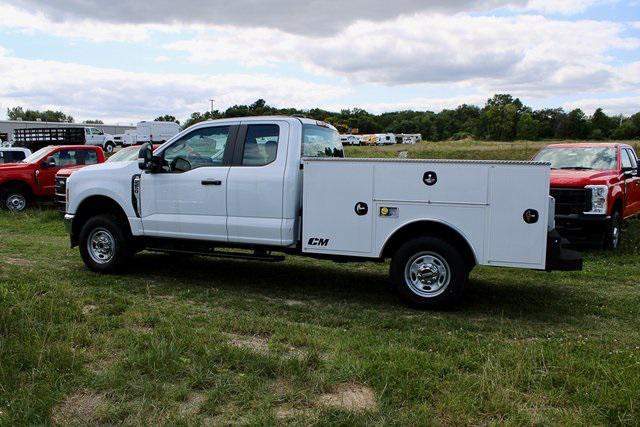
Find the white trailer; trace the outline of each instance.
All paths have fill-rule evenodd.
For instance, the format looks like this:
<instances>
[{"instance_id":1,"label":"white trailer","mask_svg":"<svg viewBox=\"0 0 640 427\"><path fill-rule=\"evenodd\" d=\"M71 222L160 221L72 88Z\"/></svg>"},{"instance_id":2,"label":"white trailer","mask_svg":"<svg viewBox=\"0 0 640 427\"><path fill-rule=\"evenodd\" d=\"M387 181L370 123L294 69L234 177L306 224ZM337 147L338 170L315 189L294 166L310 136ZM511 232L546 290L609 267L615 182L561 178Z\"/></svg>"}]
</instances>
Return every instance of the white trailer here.
<instances>
[{"instance_id":1,"label":"white trailer","mask_svg":"<svg viewBox=\"0 0 640 427\"><path fill-rule=\"evenodd\" d=\"M115 136L115 141L120 145L132 145L145 143L149 142L154 143L161 143L168 140L180 132L181 128L176 122L156 121L142 121L137 123L136 128L128 131L123 134Z\"/></svg>"},{"instance_id":2,"label":"white trailer","mask_svg":"<svg viewBox=\"0 0 640 427\"><path fill-rule=\"evenodd\" d=\"M554 200L549 197L550 164L541 162L344 159L340 137L333 126L308 119L285 117L253 117L209 121L192 126L154 151L149 143L141 148L139 162L106 163L81 169L68 178L65 220L74 246L79 246L82 259L90 269L100 272L115 271L142 249L272 261L284 259L279 253L344 261L390 261L390 279L399 293L408 303L421 308L443 307L461 300L470 270L479 265L548 270L576 270L582 267L580 255L563 249L553 222ZM223 251L223 248L243 248L254 252Z\"/></svg>"}]
</instances>

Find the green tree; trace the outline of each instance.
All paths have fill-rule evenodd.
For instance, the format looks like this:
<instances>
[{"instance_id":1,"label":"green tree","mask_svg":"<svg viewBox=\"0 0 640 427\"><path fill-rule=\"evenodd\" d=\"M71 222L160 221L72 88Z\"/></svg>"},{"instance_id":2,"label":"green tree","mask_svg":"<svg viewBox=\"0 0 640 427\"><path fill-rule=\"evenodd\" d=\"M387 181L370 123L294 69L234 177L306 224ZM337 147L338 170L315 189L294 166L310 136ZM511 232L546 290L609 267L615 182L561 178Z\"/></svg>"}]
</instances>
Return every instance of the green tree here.
<instances>
[{"instance_id":1,"label":"green tree","mask_svg":"<svg viewBox=\"0 0 640 427\"><path fill-rule=\"evenodd\" d=\"M538 137L538 132L540 125L540 123L532 117L532 115L528 113L524 113L519 116L517 127L517 139L522 140L536 140Z\"/></svg>"},{"instance_id":2,"label":"green tree","mask_svg":"<svg viewBox=\"0 0 640 427\"><path fill-rule=\"evenodd\" d=\"M155 118L154 121L173 122L180 124L180 121L176 119L176 117L172 115L165 114L165 115Z\"/></svg>"},{"instance_id":3,"label":"green tree","mask_svg":"<svg viewBox=\"0 0 640 427\"><path fill-rule=\"evenodd\" d=\"M86 120L82 122L85 124L103 124L105 123L101 120Z\"/></svg>"},{"instance_id":4,"label":"green tree","mask_svg":"<svg viewBox=\"0 0 640 427\"><path fill-rule=\"evenodd\" d=\"M7 113L9 120L36 121L38 120L52 122L68 122L73 123L73 117L62 112L49 110L43 111L29 109L25 110L19 106L18 107L8 108Z\"/></svg>"}]
</instances>

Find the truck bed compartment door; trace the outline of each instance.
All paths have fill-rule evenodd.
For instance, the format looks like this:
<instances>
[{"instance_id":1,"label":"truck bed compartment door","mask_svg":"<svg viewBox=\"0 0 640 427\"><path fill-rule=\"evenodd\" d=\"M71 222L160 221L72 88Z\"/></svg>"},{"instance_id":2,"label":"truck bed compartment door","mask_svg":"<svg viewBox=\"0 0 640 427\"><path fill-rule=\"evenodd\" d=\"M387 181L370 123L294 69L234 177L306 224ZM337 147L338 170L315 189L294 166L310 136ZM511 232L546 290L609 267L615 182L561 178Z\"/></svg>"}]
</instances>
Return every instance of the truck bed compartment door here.
<instances>
[{"instance_id":1,"label":"truck bed compartment door","mask_svg":"<svg viewBox=\"0 0 640 427\"><path fill-rule=\"evenodd\" d=\"M359 163L311 161L304 164L303 193L303 251L311 253L325 253L345 255L366 256L372 251L373 221L374 209L372 201L373 197L373 168L370 164Z\"/></svg>"},{"instance_id":2,"label":"truck bed compartment door","mask_svg":"<svg viewBox=\"0 0 640 427\"><path fill-rule=\"evenodd\" d=\"M548 199L550 171L548 167L540 165L525 166L521 165L499 165L490 167L490 212L488 218L487 240L488 250L486 250L488 265L521 267L540 269L545 268L546 245L549 203Z\"/></svg>"}]
</instances>

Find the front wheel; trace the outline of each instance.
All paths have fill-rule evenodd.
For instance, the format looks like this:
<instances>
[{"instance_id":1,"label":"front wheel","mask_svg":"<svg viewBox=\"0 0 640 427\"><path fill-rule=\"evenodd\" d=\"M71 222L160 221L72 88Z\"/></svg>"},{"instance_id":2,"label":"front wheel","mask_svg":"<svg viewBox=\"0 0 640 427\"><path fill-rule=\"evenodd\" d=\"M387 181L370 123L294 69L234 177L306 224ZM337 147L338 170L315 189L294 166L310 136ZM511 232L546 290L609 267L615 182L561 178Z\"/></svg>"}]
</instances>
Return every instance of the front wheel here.
<instances>
[{"instance_id":1,"label":"front wheel","mask_svg":"<svg viewBox=\"0 0 640 427\"><path fill-rule=\"evenodd\" d=\"M104 147L105 152L110 154L114 152L115 148L115 144L112 142L110 141L106 143Z\"/></svg>"},{"instance_id":2,"label":"front wheel","mask_svg":"<svg viewBox=\"0 0 640 427\"><path fill-rule=\"evenodd\" d=\"M618 211L614 211L612 215L609 223L605 232L604 243L606 249L617 250L620 244L621 236L622 232L621 225L622 221L620 213Z\"/></svg>"},{"instance_id":3,"label":"front wheel","mask_svg":"<svg viewBox=\"0 0 640 427\"><path fill-rule=\"evenodd\" d=\"M14 212L23 212L27 208L29 203L29 199L27 193L19 188L11 188L5 192L2 198L2 203L7 210Z\"/></svg>"},{"instance_id":4,"label":"front wheel","mask_svg":"<svg viewBox=\"0 0 640 427\"><path fill-rule=\"evenodd\" d=\"M409 304L419 309L438 309L447 308L461 301L468 276L468 269L459 250L450 244L436 237L429 237L425 236L412 239L403 244L396 252L392 259L390 267L390 278L400 296Z\"/></svg>"},{"instance_id":5,"label":"front wheel","mask_svg":"<svg viewBox=\"0 0 640 427\"><path fill-rule=\"evenodd\" d=\"M116 217L112 215L100 215L89 219L82 227L79 238L79 246L82 259L86 266L93 271L109 273L117 271L127 263L133 254L130 240L124 227Z\"/></svg>"}]
</instances>

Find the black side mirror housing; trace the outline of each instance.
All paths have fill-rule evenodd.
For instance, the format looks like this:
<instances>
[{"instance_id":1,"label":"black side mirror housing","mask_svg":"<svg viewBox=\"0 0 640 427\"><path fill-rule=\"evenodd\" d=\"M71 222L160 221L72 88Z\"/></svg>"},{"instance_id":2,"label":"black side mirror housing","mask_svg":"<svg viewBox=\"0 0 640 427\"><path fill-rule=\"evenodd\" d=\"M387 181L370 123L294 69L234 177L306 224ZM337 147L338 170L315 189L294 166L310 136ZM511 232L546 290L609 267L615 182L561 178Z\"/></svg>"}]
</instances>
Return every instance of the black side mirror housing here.
<instances>
[{"instance_id":1,"label":"black side mirror housing","mask_svg":"<svg viewBox=\"0 0 640 427\"><path fill-rule=\"evenodd\" d=\"M633 177L638 176L638 175L640 171L640 167L634 168L632 167L622 168L623 173L626 178L630 178Z\"/></svg>"},{"instance_id":2,"label":"black side mirror housing","mask_svg":"<svg viewBox=\"0 0 640 427\"><path fill-rule=\"evenodd\" d=\"M147 143L142 145L139 151L138 158L138 163L139 169L147 171L151 171L153 168L153 149L151 143Z\"/></svg>"}]
</instances>

